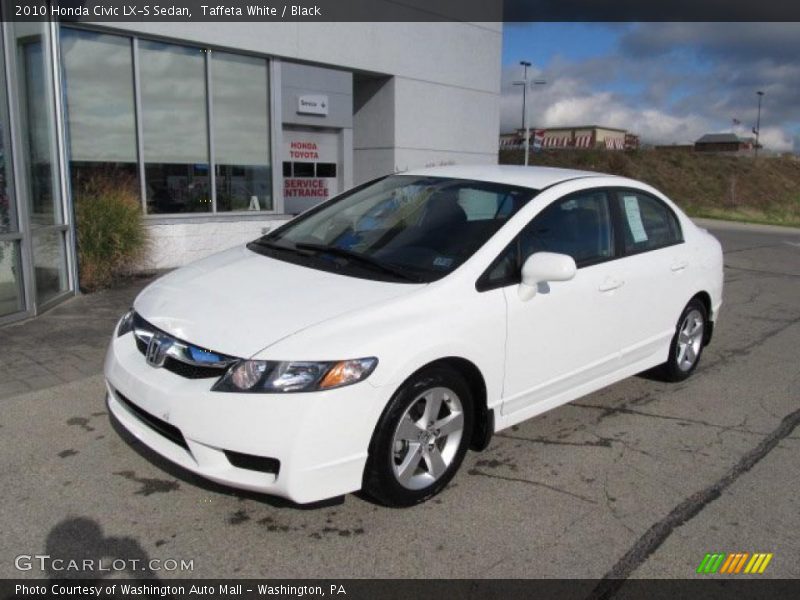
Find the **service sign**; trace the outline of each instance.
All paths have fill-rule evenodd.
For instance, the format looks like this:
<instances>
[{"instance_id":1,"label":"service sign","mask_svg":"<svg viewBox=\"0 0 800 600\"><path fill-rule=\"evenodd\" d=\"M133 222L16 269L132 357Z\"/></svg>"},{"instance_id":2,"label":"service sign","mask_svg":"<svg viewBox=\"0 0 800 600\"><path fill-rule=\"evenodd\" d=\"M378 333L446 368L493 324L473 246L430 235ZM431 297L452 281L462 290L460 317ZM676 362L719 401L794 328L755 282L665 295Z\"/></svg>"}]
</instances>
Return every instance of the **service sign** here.
<instances>
[{"instance_id":1,"label":"service sign","mask_svg":"<svg viewBox=\"0 0 800 600\"><path fill-rule=\"evenodd\" d=\"M329 104L328 96L324 95L302 95L298 97L298 104L297 113L302 114L309 114L327 116Z\"/></svg>"},{"instance_id":2,"label":"service sign","mask_svg":"<svg viewBox=\"0 0 800 600\"><path fill-rule=\"evenodd\" d=\"M285 166L283 185L285 209L288 213L296 214L324 201L337 194L339 190L338 170L341 163L341 152L338 132L303 128L298 129L284 128L283 135L283 158Z\"/></svg>"}]
</instances>

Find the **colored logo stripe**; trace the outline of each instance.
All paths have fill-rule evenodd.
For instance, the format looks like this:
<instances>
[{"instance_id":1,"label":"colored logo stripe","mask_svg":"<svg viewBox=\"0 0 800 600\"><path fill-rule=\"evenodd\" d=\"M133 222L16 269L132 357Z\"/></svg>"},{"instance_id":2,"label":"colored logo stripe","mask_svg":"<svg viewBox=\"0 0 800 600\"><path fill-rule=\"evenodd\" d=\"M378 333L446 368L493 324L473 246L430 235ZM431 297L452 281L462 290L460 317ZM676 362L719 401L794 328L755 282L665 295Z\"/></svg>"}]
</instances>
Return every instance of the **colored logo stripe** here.
<instances>
[{"instance_id":1,"label":"colored logo stripe","mask_svg":"<svg viewBox=\"0 0 800 600\"><path fill-rule=\"evenodd\" d=\"M762 574L773 557L773 553L757 553L753 554L752 558L745 569L744 573Z\"/></svg>"},{"instance_id":2,"label":"colored logo stripe","mask_svg":"<svg viewBox=\"0 0 800 600\"><path fill-rule=\"evenodd\" d=\"M709 554L707 553L697 570L697 573L702 573L711 574L716 573L726 555L725 553L719 553Z\"/></svg>"},{"instance_id":3,"label":"colored logo stripe","mask_svg":"<svg viewBox=\"0 0 800 600\"><path fill-rule=\"evenodd\" d=\"M731 574L737 573L741 570L750 554L748 553L736 553L732 554L729 554L727 559L722 566L719 572Z\"/></svg>"},{"instance_id":4,"label":"colored logo stripe","mask_svg":"<svg viewBox=\"0 0 800 600\"><path fill-rule=\"evenodd\" d=\"M740 552L738 553L706 553L696 571L698 574L737 574L741 573L750 574L762 574L773 557L773 553L758 553L750 554L746 552Z\"/></svg>"}]
</instances>

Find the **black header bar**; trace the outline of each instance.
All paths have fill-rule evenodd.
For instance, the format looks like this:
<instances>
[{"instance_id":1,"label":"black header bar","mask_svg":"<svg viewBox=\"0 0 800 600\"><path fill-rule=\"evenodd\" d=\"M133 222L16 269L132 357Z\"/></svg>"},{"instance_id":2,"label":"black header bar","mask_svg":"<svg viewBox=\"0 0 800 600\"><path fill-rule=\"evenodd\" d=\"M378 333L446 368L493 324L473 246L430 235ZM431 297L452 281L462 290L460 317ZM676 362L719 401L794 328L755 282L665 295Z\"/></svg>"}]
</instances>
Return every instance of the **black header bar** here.
<instances>
[{"instance_id":1,"label":"black header bar","mask_svg":"<svg viewBox=\"0 0 800 600\"><path fill-rule=\"evenodd\" d=\"M675 0L668 2L637 0L154 0L1 0L3 20L30 21L58 20L84 22L150 21L177 22L405 22L468 21L508 22L585 21L612 22L655 21L703 22L800 21L800 3L777 0Z\"/></svg>"}]
</instances>

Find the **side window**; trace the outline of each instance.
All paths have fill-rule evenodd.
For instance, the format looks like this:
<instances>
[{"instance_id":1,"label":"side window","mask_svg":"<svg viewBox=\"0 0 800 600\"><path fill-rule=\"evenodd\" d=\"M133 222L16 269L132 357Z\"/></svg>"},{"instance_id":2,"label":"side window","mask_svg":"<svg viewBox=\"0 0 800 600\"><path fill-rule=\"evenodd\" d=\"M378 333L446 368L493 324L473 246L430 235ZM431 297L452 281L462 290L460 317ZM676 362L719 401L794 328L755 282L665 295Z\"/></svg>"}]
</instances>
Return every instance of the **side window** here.
<instances>
[{"instance_id":1,"label":"side window","mask_svg":"<svg viewBox=\"0 0 800 600\"><path fill-rule=\"evenodd\" d=\"M672 245L683 241L679 223L672 210L660 200L643 193L625 190L621 190L618 194L617 200L621 217L623 243L626 254L636 253Z\"/></svg>"},{"instance_id":2,"label":"side window","mask_svg":"<svg viewBox=\"0 0 800 600\"><path fill-rule=\"evenodd\" d=\"M578 267L586 266L609 259L614 256L614 242L612 236L611 217L607 193L603 191L589 191L572 195L553 203L544 210L521 232L520 247L522 262L533 253L543 251L559 253L570 255L575 261Z\"/></svg>"},{"instance_id":3,"label":"side window","mask_svg":"<svg viewBox=\"0 0 800 600\"><path fill-rule=\"evenodd\" d=\"M614 243L608 194L604 191L589 191L571 195L556 201L539 213L520 233L492 264L478 282L478 289L489 289L518 282L522 263L533 253L543 251L567 254L573 258L579 268L614 258Z\"/></svg>"}]
</instances>

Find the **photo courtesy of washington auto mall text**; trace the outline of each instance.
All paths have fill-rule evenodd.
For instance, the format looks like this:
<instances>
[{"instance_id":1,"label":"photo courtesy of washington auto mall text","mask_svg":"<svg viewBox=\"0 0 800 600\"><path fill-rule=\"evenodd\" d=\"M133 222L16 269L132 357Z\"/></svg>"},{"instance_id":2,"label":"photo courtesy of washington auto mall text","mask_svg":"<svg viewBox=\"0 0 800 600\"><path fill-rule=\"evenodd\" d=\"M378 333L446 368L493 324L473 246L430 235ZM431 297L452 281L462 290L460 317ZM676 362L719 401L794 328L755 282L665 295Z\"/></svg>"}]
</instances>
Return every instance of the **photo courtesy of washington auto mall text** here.
<instances>
[{"instance_id":1,"label":"photo courtesy of washington auto mall text","mask_svg":"<svg viewBox=\"0 0 800 600\"><path fill-rule=\"evenodd\" d=\"M310 585L290 585L281 583L271 584L267 583L247 584L205 584L200 581L189 584L143 583L109 582L102 584L58 583L40 585L18 584L14 585L14 593L19 597L98 598L121 597L165 598L180 597L197 597L202 596L212 598L220 597L251 598L266 596L293 597L297 598L308 597L347 597L347 592L344 584Z\"/></svg>"}]
</instances>

